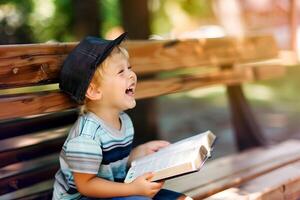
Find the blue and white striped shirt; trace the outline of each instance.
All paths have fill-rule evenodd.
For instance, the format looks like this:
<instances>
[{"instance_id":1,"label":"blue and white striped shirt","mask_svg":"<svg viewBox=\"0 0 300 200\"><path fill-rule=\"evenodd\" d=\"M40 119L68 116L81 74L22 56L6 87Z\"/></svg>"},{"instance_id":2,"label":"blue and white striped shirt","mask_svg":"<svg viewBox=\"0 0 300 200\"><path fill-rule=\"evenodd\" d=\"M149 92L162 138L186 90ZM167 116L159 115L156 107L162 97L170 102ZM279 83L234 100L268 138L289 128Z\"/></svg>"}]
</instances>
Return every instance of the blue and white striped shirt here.
<instances>
[{"instance_id":1,"label":"blue and white striped shirt","mask_svg":"<svg viewBox=\"0 0 300 200\"><path fill-rule=\"evenodd\" d=\"M111 181L122 182L126 176L128 156L129 156L132 146L134 131L132 123L128 115L122 112L120 115L121 124L121 130L115 129L107 124L93 113L89 113L79 117L77 121L71 129L60 154L60 170L56 173L54 186L53 199L64 199L68 200L73 199L77 199L81 197L80 193L77 191L72 172L76 172L92 174L97 174L97 176Z\"/></svg>"}]
</instances>

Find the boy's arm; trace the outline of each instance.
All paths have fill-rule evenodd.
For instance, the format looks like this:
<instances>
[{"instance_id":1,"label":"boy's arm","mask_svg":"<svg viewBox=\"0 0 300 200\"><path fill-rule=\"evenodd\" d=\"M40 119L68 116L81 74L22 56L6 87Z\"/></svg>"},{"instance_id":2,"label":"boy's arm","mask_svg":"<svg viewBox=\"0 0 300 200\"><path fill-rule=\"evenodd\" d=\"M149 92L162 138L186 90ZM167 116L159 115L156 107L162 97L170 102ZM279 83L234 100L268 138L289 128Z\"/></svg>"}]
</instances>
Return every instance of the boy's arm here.
<instances>
[{"instance_id":1,"label":"boy's arm","mask_svg":"<svg viewBox=\"0 0 300 200\"><path fill-rule=\"evenodd\" d=\"M162 140L155 140L143 144L136 147L132 150L129 156L128 163L126 164L130 165L131 162L136 159L142 157L146 155L151 154L158 151L160 149L169 145L170 143L166 141Z\"/></svg>"},{"instance_id":2,"label":"boy's arm","mask_svg":"<svg viewBox=\"0 0 300 200\"><path fill-rule=\"evenodd\" d=\"M73 172L75 183L80 194L89 197L101 198L112 197L130 196L135 195L140 195L144 196L153 197L162 187L163 183L151 182L150 180L153 176L153 174L149 173L142 176L138 178L133 182L128 184L115 182L106 180L98 177L94 174L77 173Z\"/></svg>"}]
</instances>

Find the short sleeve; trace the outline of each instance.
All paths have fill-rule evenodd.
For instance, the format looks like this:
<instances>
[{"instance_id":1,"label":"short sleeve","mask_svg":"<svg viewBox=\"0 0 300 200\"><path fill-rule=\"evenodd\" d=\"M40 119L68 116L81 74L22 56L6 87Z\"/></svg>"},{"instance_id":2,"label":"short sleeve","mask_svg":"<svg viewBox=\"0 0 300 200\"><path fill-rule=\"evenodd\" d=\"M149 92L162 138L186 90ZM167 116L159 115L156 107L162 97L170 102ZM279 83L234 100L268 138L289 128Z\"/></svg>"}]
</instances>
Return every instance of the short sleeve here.
<instances>
[{"instance_id":1,"label":"short sleeve","mask_svg":"<svg viewBox=\"0 0 300 200\"><path fill-rule=\"evenodd\" d=\"M102 151L101 147L96 141L89 137L83 136L82 135L74 138L68 141L65 147L65 154L66 158L65 159L71 171L76 172L92 174L97 174L101 163L102 161Z\"/></svg>"}]
</instances>

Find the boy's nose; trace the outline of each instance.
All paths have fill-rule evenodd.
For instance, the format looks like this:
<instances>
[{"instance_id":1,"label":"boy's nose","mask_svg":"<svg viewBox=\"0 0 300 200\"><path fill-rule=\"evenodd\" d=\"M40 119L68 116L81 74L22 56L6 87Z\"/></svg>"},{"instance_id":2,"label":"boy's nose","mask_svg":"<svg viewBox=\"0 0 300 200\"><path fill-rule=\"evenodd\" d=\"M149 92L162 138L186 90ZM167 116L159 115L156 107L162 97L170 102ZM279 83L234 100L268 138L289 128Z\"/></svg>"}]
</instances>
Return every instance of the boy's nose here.
<instances>
[{"instance_id":1,"label":"boy's nose","mask_svg":"<svg viewBox=\"0 0 300 200\"><path fill-rule=\"evenodd\" d=\"M135 72L131 71L129 78L132 79L134 79L136 81L137 80L137 76Z\"/></svg>"}]
</instances>

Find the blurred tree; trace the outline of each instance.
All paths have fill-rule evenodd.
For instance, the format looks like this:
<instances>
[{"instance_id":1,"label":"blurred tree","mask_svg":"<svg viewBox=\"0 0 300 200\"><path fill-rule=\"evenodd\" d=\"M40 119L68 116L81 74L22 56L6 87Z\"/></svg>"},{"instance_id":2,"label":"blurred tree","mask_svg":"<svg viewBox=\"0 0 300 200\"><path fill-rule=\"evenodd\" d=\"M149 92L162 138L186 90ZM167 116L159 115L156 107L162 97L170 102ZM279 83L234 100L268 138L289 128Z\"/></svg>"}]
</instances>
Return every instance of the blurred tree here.
<instances>
[{"instance_id":1,"label":"blurred tree","mask_svg":"<svg viewBox=\"0 0 300 200\"><path fill-rule=\"evenodd\" d=\"M146 0L121 0L120 3L121 3L122 17L122 21L124 28L128 31L129 37L129 38L134 39L146 39L149 37L150 33L150 24L149 15L148 4L147 6L148 1Z\"/></svg>"},{"instance_id":2,"label":"blurred tree","mask_svg":"<svg viewBox=\"0 0 300 200\"><path fill-rule=\"evenodd\" d=\"M72 6L74 15L73 32L74 32L77 39L80 39L87 35L98 36L99 36L99 31L101 26L100 22L101 23L99 11L99 7L100 5L98 0L84 0L86 1L78 0L73 0L72 2Z\"/></svg>"}]
</instances>

